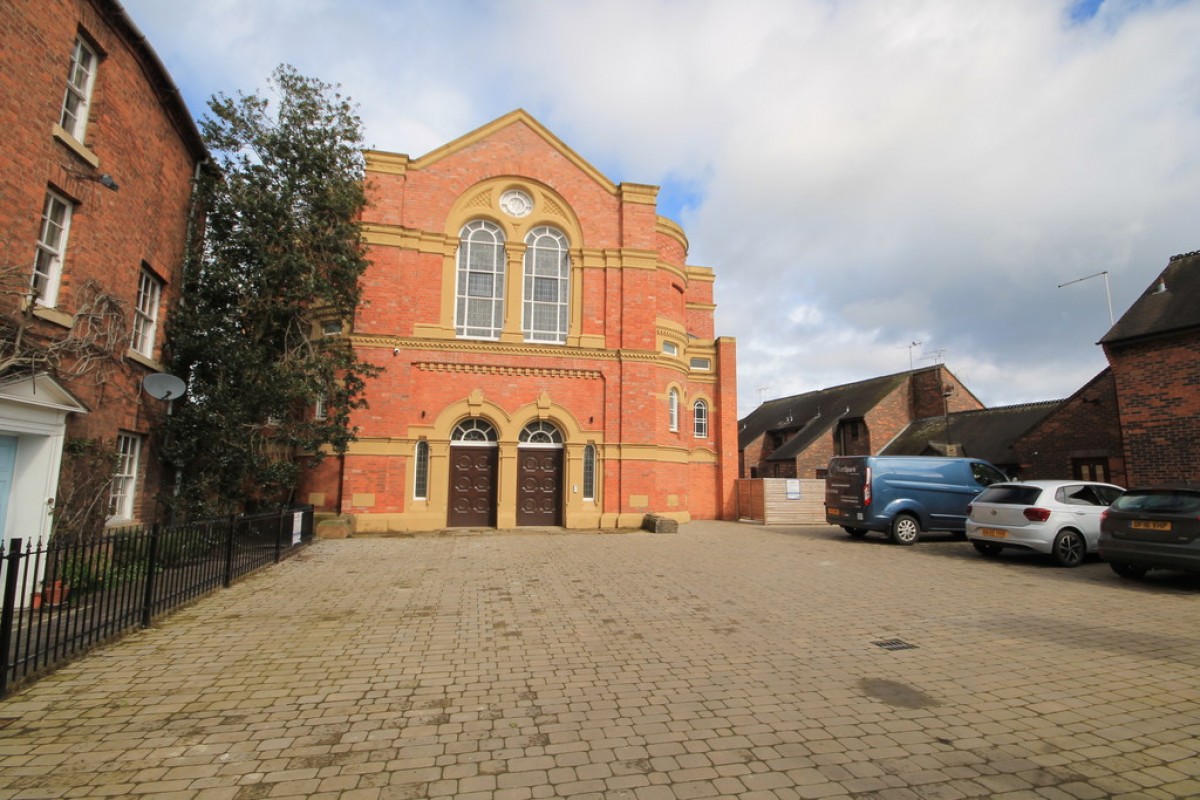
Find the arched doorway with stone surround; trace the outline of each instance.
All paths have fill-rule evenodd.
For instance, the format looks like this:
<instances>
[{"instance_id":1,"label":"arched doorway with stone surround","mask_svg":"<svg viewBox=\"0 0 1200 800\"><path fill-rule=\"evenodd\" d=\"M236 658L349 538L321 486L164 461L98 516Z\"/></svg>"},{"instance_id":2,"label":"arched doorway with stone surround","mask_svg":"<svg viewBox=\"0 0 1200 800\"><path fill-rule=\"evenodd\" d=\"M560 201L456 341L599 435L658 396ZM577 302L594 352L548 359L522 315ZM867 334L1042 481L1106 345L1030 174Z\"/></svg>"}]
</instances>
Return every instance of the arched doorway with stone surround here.
<instances>
[{"instance_id":1,"label":"arched doorway with stone surround","mask_svg":"<svg viewBox=\"0 0 1200 800\"><path fill-rule=\"evenodd\" d=\"M475 416L460 421L452 431L450 439L450 470L447 527L494 527L496 523L496 510L498 475L498 440L496 428L486 420Z\"/></svg>"},{"instance_id":2,"label":"arched doorway with stone surround","mask_svg":"<svg viewBox=\"0 0 1200 800\"><path fill-rule=\"evenodd\" d=\"M541 419L529 423L521 431L518 441L518 475L516 520L517 526L560 526L563 522L564 452L563 433L552 423Z\"/></svg>"}]
</instances>

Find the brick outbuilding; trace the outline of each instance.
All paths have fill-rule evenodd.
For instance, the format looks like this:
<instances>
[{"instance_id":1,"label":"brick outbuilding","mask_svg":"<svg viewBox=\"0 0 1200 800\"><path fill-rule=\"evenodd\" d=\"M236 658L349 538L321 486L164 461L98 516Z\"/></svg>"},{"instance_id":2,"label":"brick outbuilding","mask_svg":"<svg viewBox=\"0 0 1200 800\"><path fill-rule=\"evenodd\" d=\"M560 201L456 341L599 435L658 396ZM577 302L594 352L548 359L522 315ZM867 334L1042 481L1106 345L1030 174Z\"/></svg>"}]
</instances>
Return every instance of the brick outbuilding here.
<instances>
[{"instance_id":1,"label":"brick outbuilding","mask_svg":"<svg viewBox=\"0 0 1200 800\"><path fill-rule=\"evenodd\" d=\"M359 438L344 456L328 458L306 477L301 497L323 511L349 516L358 532L417 531L454 527L564 526L570 528L636 526L649 511L680 520L731 517L737 453L734 340L714 335L714 272L687 263L688 241L681 227L657 213L657 186L613 183L524 111L517 110L420 158L380 151L366 153L368 204L363 221L371 265L362 279L363 303L353 320L323 320L321 333L348 338L361 357L384 368L365 390L370 407L353 415Z\"/></svg>"}]
</instances>

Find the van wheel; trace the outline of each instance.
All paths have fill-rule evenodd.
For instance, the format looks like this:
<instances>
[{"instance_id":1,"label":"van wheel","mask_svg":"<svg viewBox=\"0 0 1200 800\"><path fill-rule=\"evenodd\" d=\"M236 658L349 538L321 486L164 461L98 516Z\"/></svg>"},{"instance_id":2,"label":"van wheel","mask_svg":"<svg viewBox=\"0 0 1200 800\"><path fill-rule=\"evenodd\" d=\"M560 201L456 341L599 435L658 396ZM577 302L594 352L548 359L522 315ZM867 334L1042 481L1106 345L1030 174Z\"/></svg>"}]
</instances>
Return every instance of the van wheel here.
<instances>
[{"instance_id":1,"label":"van wheel","mask_svg":"<svg viewBox=\"0 0 1200 800\"><path fill-rule=\"evenodd\" d=\"M918 539L921 533L921 527L918 519L910 514L900 514L892 522L890 534L893 542L902 545L913 545Z\"/></svg>"},{"instance_id":2,"label":"van wheel","mask_svg":"<svg viewBox=\"0 0 1200 800\"><path fill-rule=\"evenodd\" d=\"M864 537L869 532L865 529L856 527L842 526L846 533L853 537L858 538Z\"/></svg>"}]
</instances>

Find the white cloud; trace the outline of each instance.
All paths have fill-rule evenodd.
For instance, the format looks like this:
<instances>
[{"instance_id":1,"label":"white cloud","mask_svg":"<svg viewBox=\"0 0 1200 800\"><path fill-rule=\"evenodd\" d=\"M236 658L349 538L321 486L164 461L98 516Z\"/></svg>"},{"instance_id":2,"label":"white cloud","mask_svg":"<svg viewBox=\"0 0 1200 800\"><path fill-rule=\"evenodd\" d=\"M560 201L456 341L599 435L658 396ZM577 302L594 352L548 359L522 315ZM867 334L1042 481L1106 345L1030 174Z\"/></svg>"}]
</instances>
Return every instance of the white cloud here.
<instances>
[{"instance_id":1,"label":"white cloud","mask_svg":"<svg viewBox=\"0 0 1200 800\"><path fill-rule=\"evenodd\" d=\"M211 91L254 90L280 61L342 87L359 103L371 147L420 155L516 107L524 107L614 180L665 184L660 203L674 208L692 243L691 261L717 270L718 334L738 336L742 413L759 401L758 386L772 386L767 398L906 369L909 341L924 341L988 405L1068 396L1104 366L1096 342L1109 326L1104 287L1098 279L1057 290L1059 283L1107 269L1118 316L1176 253L1200 248L1195 222L1200 206L1200 3L1159 0L1106 0L1091 20L1071 22L1068 0L748 0L548 0L336 3L331 0L190 3L126 0L199 116Z\"/></svg>"}]
</instances>

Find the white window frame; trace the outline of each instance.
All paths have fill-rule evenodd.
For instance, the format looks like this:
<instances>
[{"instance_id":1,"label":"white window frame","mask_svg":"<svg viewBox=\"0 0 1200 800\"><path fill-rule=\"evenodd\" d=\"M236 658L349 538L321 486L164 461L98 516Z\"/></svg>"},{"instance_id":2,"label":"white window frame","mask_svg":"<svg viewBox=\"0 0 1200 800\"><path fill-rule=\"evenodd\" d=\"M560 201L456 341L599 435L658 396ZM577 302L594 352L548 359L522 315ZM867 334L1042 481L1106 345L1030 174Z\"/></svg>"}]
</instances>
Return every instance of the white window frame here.
<instances>
[{"instance_id":1,"label":"white window frame","mask_svg":"<svg viewBox=\"0 0 1200 800\"><path fill-rule=\"evenodd\" d=\"M137 485L142 437L135 434L119 433L117 437L117 464L113 475L109 506L110 520L132 520Z\"/></svg>"},{"instance_id":2,"label":"white window frame","mask_svg":"<svg viewBox=\"0 0 1200 800\"><path fill-rule=\"evenodd\" d=\"M75 204L53 190L48 190L45 199L30 288L35 302L48 307L54 307L56 303L69 236L70 226Z\"/></svg>"},{"instance_id":3,"label":"white window frame","mask_svg":"<svg viewBox=\"0 0 1200 800\"><path fill-rule=\"evenodd\" d=\"M711 371L712 365L711 359L704 357L694 357L690 359L689 365L691 370L698 371Z\"/></svg>"},{"instance_id":4,"label":"white window frame","mask_svg":"<svg viewBox=\"0 0 1200 800\"><path fill-rule=\"evenodd\" d=\"M458 337L491 340L499 339L504 323L504 296L506 276L506 255L503 229L492 221L479 219L468 222L460 231L460 242L457 255L455 323L456 333ZM472 324L472 316L481 312L489 318L487 324ZM490 279L490 290L484 293L480 290L486 279Z\"/></svg>"},{"instance_id":5,"label":"white window frame","mask_svg":"<svg viewBox=\"0 0 1200 800\"><path fill-rule=\"evenodd\" d=\"M77 141L83 142L88 120L99 58L98 53L81 37L77 37L72 50L69 66L66 87L60 115L60 126Z\"/></svg>"},{"instance_id":6,"label":"white window frame","mask_svg":"<svg viewBox=\"0 0 1200 800\"><path fill-rule=\"evenodd\" d=\"M589 443L585 447L583 453L583 472L582 483L583 487L582 500L594 503L596 494L596 472L597 466L596 449L594 445Z\"/></svg>"},{"instance_id":7,"label":"white window frame","mask_svg":"<svg viewBox=\"0 0 1200 800\"><path fill-rule=\"evenodd\" d=\"M525 341L558 344L565 343L569 324L570 273L569 242L562 232L550 226L539 226L532 229L525 238L527 248L524 256L523 311L522 327Z\"/></svg>"},{"instance_id":8,"label":"white window frame","mask_svg":"<svg viewBox=\"0 0 1200 800\"><path fill-rule=\"evenodd\" d=\"M321 335L326 338L340 336L343 330L343 326L341 320L327 320L321 323Z\"/></svg>"},{"instance_id":9,"label":"white window frame","mask_svg":"<svg viewBox=\"0 0 1200 800\"><path fill-rule=\"evenodd\" d=\"M693 432L694 438L701 439L707 439L709 434L709 407L706 401L702 399L698 399L693 404Z\"/></svg>"},{"instance_id":10,"label":"white window frame","mask_svg":"<svg viewBox=\"0 0 1200 800\"><path fill-rule=\"evenodd\" d=\"M317 398L314 405L314 419L318 421L324 421L328 419L327 399L326 395L322 393Z\"/></svg>"},{"instance_id":11,"label":"white window frame","mask_svg":"<svg viewBox=\"0 0 1200 800\"><path fill-rule=\"evenodd\" d=\"M131 347L134 351L149 358L153 358L156 341L158 313L164 281L144 266L140 272L136 306L134 314Z\"/></svg>"},{"instance_id":12,"label":"white window frame","mask_svg":"<svg viewBox=\"0 0 1200 800\"><path fill-rule=\"evenodd\" d=\"M678 390L672 387L668 393L668 406L669 428L670 432L678 432L679 428L679 414L680 398Z\"/></svg>"},{"instance_id":13,"label":"white window frame","mask_svg":"<svg viewBox=\"0 0 1200 800\"><path fill-rule=\"evenodd\" d=\"M678 356L679 350L678 346L676 343L669 341L663 341L663 353L670 356Z\"/></svg>"},{"instance_id":14,"label":"white window frame","mask_svg":"<svg viewBox=\"0 0 1200 800\"><path fill-rule=\"evenodd\" d=\"M428 500L429 450L429 442L423 439L416 443L414 455L414 473L413 496L415 500Z\"/></svg>"}]
</instances>

